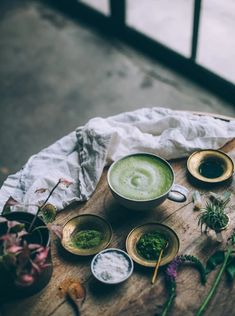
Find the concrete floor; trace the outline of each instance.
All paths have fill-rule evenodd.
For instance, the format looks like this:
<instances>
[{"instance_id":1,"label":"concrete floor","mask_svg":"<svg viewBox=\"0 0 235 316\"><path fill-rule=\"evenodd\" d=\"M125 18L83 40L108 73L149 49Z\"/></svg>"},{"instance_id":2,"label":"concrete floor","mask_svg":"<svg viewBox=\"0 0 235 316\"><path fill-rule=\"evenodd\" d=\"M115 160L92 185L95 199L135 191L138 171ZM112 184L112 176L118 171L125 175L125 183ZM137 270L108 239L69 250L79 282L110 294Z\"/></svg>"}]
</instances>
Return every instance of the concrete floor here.
<instances>
[{"instance_id":1,"label":"concrete floor","mask_svg":"<svg viewBox=\"0 0 235 316\"><path fill-rule=\"evenodd\" d=\"M187 57L191 56L191 44L193 21L194 1L184 0L126 0L127 9L126 12L126 23L133 28L147 35L177 52ZM227 0L224 2L220 0L208 0L201 3L201 14L199 27L198 50L196 62L201 65L222 77L235 84L235 68L234 64L235 48L235 39L234 35L235 23L235 0ZM109 0L78 0L81 2L101 12L106 15L110 15Z\"/></svg>"},{"instance_id":2,"label":"concrete floor","mask_svg":"<svg viewBox=\"0 0 235 316\"><path fill-rule=\"evenodd\" d=\"M25 163L30 156L81 125L94 116L100 116L104 117L125 111L133 110L147 105L169 107L175 109L182 109L212 112L226 115L235 116L235 108L198 86L162 65L132 50L116 40L105 37L96 30L90 28L80 23L76 23L38 2L23 0L1 0L0 5L0 143L0 186L9 173L14 173Z\"/></svg>"}]
</instances>

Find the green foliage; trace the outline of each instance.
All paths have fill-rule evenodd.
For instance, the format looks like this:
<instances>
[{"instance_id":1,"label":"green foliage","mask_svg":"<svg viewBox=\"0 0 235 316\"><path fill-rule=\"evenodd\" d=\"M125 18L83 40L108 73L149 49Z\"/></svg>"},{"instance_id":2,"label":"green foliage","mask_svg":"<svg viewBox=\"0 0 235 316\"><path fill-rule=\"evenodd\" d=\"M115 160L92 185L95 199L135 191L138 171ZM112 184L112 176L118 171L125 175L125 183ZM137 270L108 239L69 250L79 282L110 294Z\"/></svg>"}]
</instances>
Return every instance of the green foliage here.
<instances>
[{"instance_id":1,"label":"green foliage","mask_svg":"<svg viewBox=\"0 0 235 316\"><path fill-rule=\"evenodd\" d=\"M227 191L226 191L221 195L213 193L211 193L210 199L213 203L215 206L219 207L219 208L224 210L228 203L229 203L231 196L231 192Z\"/></svg>"},{"instance_id":2,"label":"green foliage","mask_svg":"<svg viewBox=\"0 0 235 316\"><path fill-rule=\"evenodd\" d=\"M228 217L225 213L225 209L230 200L231 194L231 193L227 191L220 195L213 193L211 193L210 198L205 207L205 208L200 209L203 211L199 214L198 219L198 225L201 225L201 231L204 224L206 231L208 227L209 228L212 229L216 232L218 232L228 224Z\"/></svg>"},{"instance_id":3,"label":"green foliage","mask_svg":"<svg viewBox=\"0 0 235 316\"><path fill-rule=\"evenodd\" d=\"M217 252L210 257L207 264L208 270L208 272L212 271L214 268L220 264L222 264L222 265L215 278L213 282L209 292L205 298L203 302L199 308L196 314L196 316L201 316L204 312L208 304L214 295L216 291L221 279L224 272L226 271L231 280L233 280L235 276L235 258L233 255L234 251L235 239L235 231L234 231L228 241L227 248L225 251L221 252Z\"/></svg>"},{"instance_id":4,"label":"green foliage","mask_svg":"<svg viewBox=\"0 0 235 316\"><path fill-rule=\"evenodd\" d=\"M201 213L199 214L198 221L198 225L200 225L202 230L203 225L205 225L206 230L208 227L212 229L217 232L218 232L228 224L228 216L224 213L224 209L225 205L220 204L210 201L208 201L205 208L203 208Z\"/></svg>"},{"instance_id":5,"label":"green foliage","mask_svg":"<svg viewBox=\"0 0 235 316\"><path fill-rule=\"evenodd\" d=\"M16 234L24 230L25 228L25 224L21 223L19 223L14 226L10 228L9 233L14 234Z\"/></svg>"},{"instance_id":6,"label":"green foliage","mask_svg":"<svg viewBox=\"0 0 235 316\"><path fill-rule=\"evenodd\" d=\"M235 277L235 258L233 255L233 246L235 243L235 233L233 233L229 239L228 242L228 247L229 247L227 251L229 251L229 255L227 261L227 263L225 267L225 271L226 271L230 279L233 280ZM217 266L222 264L223 263L225 259L225 255L226 251L216 251L208 260L206 266L206 272L207 274L214 270Z\"/></svg>"},{"instance_id":7,"label":"green foliage","mask_svg":"<svg viewBox=\"0 0 235 316\"><path fill-rule=\"evenodd\" d=\"M201 262L197 257L190 255L183 255L181 256L180 256L182 261L184 262L193 264L200 274L201 279L201 283L204 285L206 282L206 271L203 264Z\"/></svg>"},{"instance_id":8,"label":"green foliage","mask_svg":"<svg viewBox=\"0 0 235 316\"><path fill-rule=\"evenodd\" d=\"M16 263L16 259L15 255L11 253L8 253L3 255L0 258L1 259L0 262L3 267L10 270Z\"/></svg>"},{"instance_id":9,"label":"green foliage","mask_svg":"<svg viewBox=\"0 0 235 316\"><path fill-rule=\"evenodd\" d=\"M226 271L231 281L233 281L235 277L235 257L232 257L226 266Z\"/></svg>"},{"instance_id":10,"label":"green foliage","mask_svg":"<svg viewBox=\"0 0 235 316\"><path fill-rule=\"evenodd\" d=\"M56 214L56 207L54 205L47 203L49 204L44 205L41 209L39 213L39 214L42 218L46 224L51 223L55 220Z\"/></svg>"},{"instance_id":11,"label":"green foliage","mask_svg":"<svg viewBox=\"0 0 235 316\"><path fill-rule=\"evenodd\" d=\"M235 245L235 229L234 231L228 240L228 242L231 246Z\"/></svg>"},{"instance_id":12,"label":"green foliage","mask_svg":"<svg viewBox=\"0 0 235 316\"><path fill-rule=\"evenodd\" d=\"M211 255L207 262L206 267L206 272L207 274L214 270L217 266L223 263L225 255L224 256L224 251L219 251L215 252L212 256Z\"/></svg>"},{"instance_id":13,"label":"green foliage","mask_svg":"<svg viewBox=\"0 0 235 316\"><path fill-rule=\"evenodd\" d=\"M10 205L5 205L2 211L2 215L5 215L10 213L11 212L11 208Z\"/></svg>"},{"instance_id":14,"label":"green foliage","mask_svg":"<svg viewBox=\"0 0 235 316\"><path fill-rule=\"evenodd\" d=\"M206 282L206 274L205 269L203 265L200 260L196 257L191 255L180 255L182 256L177 256L172 262L167 265L165 272L165 279L167 288L169 293L168 298L163 307L162 311L161 316L166 316L170 310L176 296L176 283L177 271L180 265L185 264L193 264L195 268L199 271L201 279L201 283L204 285Z\"/></svg>"}]
</instances>

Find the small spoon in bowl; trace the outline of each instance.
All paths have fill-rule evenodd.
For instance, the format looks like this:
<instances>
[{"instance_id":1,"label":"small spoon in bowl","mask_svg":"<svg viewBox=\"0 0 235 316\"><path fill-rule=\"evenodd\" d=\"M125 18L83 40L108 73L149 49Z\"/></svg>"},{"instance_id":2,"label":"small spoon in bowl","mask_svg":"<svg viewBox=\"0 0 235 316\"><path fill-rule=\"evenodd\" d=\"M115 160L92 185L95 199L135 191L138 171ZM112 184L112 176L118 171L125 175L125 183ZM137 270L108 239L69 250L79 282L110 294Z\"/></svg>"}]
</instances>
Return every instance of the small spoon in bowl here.
<instances>
[{"instance_id":1,"label":"small spoon in bowl","mask_svg":"<svg viewBox=\"0 0 235 316\"><path fill-rule=\"evenodd\" d=\"M168 245L168 242L166 242L166 243L162 249L161 250L157 261L156 264L152 278L151 283L154 284L157 277L157 274L161 260L163 252Z\"/></svg>"}]
</instances>

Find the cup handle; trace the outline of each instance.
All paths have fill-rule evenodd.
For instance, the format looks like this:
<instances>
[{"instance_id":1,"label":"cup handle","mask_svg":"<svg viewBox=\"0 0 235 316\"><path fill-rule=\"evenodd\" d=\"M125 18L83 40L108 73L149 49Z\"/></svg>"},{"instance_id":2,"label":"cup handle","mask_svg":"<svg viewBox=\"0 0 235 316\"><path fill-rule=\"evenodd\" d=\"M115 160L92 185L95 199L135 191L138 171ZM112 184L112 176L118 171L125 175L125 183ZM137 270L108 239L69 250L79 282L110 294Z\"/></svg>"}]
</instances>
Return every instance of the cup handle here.
<instances>
[{"instance_id":1,"label":"cup handle","mask_svg":"<svg viewBox=\"0 0 235 316\"><path fill-rule=\"evenodd\" d=\"M178 184L174 184L172 187L171 191L169 193L167 198L170 200L177 202L185 202L187 200L188 192L189 192L187 188Z\"/></svg>"}]
</instances>

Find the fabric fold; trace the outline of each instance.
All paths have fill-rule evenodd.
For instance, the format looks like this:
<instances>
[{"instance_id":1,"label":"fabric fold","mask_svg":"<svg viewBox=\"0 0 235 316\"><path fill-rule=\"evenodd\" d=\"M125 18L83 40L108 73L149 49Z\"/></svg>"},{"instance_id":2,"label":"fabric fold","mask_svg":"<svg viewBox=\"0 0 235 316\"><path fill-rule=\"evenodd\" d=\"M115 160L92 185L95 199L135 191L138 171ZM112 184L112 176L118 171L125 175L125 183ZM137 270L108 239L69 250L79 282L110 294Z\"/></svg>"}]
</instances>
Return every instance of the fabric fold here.
<instances>
[{"instance_id":1,"label":"fabric fold","mask_svg":"<svg viewBox=\"0 0 235 316\"><path fill-rule=\"evenodd\" d=\"M44 188L51 189L61 177L74 183L67 188L59 186L50 199L50 203L54 204L58 210L62 209L73 201L86 201L94 191L102 174L103 168L122 156L137 152L151 152L168 160L178 158L186 157L194 151L201 149L218 149L235 137L235 119L229 122L208 116L201 116L179 111L156 107L148 107L131 112L127 112L106 118L93 118L86 125L79 127L74 131L32 157L28 161L22 169L14 175L10 175L6 180L0 190L0 212L10 196L19 202L25 204L41 204L45 199L47 193L36 193L37 189ZM36 212L36 207L30 207L27 211Z\"/></svg>"}]
</instances>

